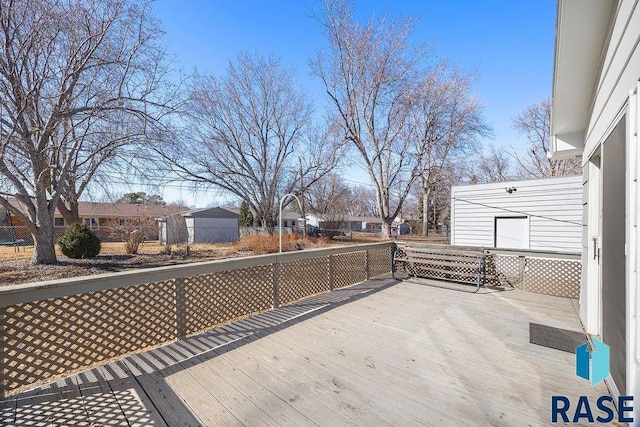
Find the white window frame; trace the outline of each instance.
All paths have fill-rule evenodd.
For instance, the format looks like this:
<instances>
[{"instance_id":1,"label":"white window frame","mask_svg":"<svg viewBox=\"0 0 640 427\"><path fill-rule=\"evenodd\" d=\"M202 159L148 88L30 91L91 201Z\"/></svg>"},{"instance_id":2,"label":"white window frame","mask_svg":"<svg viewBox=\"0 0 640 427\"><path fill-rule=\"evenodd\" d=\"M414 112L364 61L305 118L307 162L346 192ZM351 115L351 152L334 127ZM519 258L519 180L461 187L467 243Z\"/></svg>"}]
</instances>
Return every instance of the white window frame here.
<instances>
[{"instance_id":1,"label":"white window frame","mask_svg":"<svg viewBox=\"0 0 640 427\"><path fill-rule=\"evenodd\" d=\"M89 226L90 229L95 230L99 229L99 218L93 217L86 217L88 218L83 218L83 223Z\"/></svg>"}]
</instances>

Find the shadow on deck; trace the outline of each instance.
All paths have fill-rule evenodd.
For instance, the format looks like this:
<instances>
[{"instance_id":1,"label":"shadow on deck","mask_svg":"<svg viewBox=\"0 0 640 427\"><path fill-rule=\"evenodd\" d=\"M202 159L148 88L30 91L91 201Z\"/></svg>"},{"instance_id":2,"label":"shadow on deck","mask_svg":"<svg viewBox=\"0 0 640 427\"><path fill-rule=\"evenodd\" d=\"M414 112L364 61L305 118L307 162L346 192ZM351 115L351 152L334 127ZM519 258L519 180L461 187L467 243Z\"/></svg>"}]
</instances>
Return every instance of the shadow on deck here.
<instances>
[{"instance_id":1,"label":"shadow on deck","mask_svg":"<svg viewBox=\"0 0 640 427\"><path fill-rule=\"evenodd\" d=\"M528 293L520 290L498 291L484 288L477 294L468 294L406 282L396 282L387 276L319 295L88 371L2 401L1 425L84 425L99 424L138 425L363 425L456 424L549 425L550 395L596 396L608 393L604 386L594 387L575 376L572 354L530 344L528 334L530 321L580 331L575 300Z\"/></svg>"},{"instance_id":2,"label":"shadow on deck","mask_svg":"<svg viewBox=\"0 0 640 427\"><path fill-rule=\"evenodd\" d=\"M155 425L203 425L162 378L193 366L337 307L354 301L394 285L397 281L384 277L370 280L364 283L318 295L155 349L130 356L125 359L17 395L0 402L0 425L71 425L94 424Z\"/></svg>"}]
</instances>

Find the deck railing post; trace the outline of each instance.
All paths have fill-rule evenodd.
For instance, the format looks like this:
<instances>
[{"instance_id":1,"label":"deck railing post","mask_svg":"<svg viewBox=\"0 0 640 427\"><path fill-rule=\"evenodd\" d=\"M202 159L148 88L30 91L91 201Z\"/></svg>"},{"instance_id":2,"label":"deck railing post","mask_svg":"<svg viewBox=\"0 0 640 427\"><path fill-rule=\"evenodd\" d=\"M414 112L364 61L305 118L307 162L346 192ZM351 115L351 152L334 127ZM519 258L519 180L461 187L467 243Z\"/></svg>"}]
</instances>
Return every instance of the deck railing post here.
<instances>
[{"instance_id":1,"label":"deck railing post","mask_svg":"<svg viewBox=\"0 0 640 427\"><path fill-rule=\"evenodd\" d=\"M519 280L518 287L521 289L527 290L524 287L526 282L525 278L526 270L526 257L524 256L519 256L518 259L518 282Z\"/></svg>"},{"instance_id":2,"label":"deck railing post","mask_svg":"<svg viewBox=\"0 0 640 427\"><path fill-rule=\"evenodd\" d=\"M0 310L0 399L7 397L8 391L8 382L6 378L5 373L7 369L6 348L5 343L6 339L6 335L4 319L4 315L5 307Z\"/></svg>"},{"instance_id":3,"label":"deck railing post","mask_svg":"<svg viewBox=\"0 0 640 427\"><path fill-rule=\"evenodd\" d=\"M20 350L15 354L13 340L16 333L13 320L20 321L30 313L20 305L55 299L71 304L76 300L87 298L89 293L111 291L119 298L131 298L131 302L123 300L122 316L136 315L137 310L129 310L132 305L143 304L142 300L146 300L144 292L133 292L136 286L158 285L162 288L160 293L148 296L156 299L161 307L142 306L140 311L156 317L163 322L161 337L155 338L147 344L154 347L162 345L196 332L201 325L211 323L211 313L198 307L205 305L216 311L215 301L202 301L203 296L194 292L200 288L219 283L219 278L198 278L204 275L226 274L231 271L253 269L260 271L260 277L255 279L251 273L243 277L262 293L265 285L268 299L269 267L272 275L272 300L274 308L304 295L289 295L288 289L279 289L285 284L283 278L295 283L297 279L321 282L323 276L328 278L331 290L343 284L336 275L342 273L345 261L352 270L347 272L362 276L362 251L365 252L366 263L364 267L367 278L379 271L378 257L368 254L367 249L379 250L391 247L387 242L370 244L299 251L275 255L262 255L240 259L221 260L146 269L142 271L119 272L91 277L72 278L14 286L0 287L0 397L4 398L24 389L46 382L51 378L48 372L30 374L28 381L16 378L29 367ZM44 341L42 349L47 352L52 344L45 338L58 326L55 322L45 328L45 316L61 319L60 314L47 312L28 328ZM111 357L120 358L132 351L138 351L139 330L123 330L124 349ZM64 357L50 361L64 370L59 374L70 375L74 370L64 371L68 358ZM301 273L295 270L298 261L302 261L303 269L321 277L297 277ZM106 316L104 320L107 328L119 328L120 318ZM89 360L78 365L81 369L89 368L102 360ZM79 318L70 327L76 326L83 327L86 323L85 317ZM292 273L282 269L283 261L291 264ZM238 315L251 315L253 308L247 307L247 311ZM264 300L260 300L259 311L265 310ZM45 310L51 310L50 305L42 303ZM153 308L162 309L161 313L154 314ZM144 326L148 329L154 326L148 321ZM43 360L48 357L42 352L38 357ZM131 288L131 293L122 289Z\"/></svg>"},{"instance_id":4,"label":"deck railing post","mask_svg":"<svg viewBox=\"0 0 640 427\"><path fill-rule=\"evenodd\" d=\"M367 281L370 277L370 273L369 256L369 249L365 250L365 277Z\"/></svg>"},{"instance_id":5,"label":"deck railing post","mask_svg":"<svg viewBox=\"0 0 640 427\"><path fill-rule=\"evenodd\" d=\"M273 308L279 308L279 264L276 260L276 262L271 264L272 266L272 280L273 280L272 284L273 288Z\"/></svg>"},{"instance_id":6,"label":"deck railing post","mask_svg":"<svg viewBox=\"0 0 640 427\"><path fill-rule=\"evenodd\" d=\"M176 329L177 338L179 339L183 338L187 336L186 305L186 291L185 287L184 278L174 278L175 296Z\"/></svg>"}]
</instances>

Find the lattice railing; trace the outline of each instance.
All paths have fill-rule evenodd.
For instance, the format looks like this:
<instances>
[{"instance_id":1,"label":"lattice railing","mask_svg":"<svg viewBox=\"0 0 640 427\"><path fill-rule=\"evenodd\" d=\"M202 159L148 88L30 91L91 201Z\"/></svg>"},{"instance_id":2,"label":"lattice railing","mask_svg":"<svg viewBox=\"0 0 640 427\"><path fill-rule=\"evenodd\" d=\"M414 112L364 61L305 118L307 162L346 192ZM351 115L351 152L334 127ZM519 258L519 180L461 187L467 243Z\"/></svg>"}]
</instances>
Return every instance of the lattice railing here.
<instances>
[{"instance_id":1,"label":"lattice railing","mask_svg":"<svg viewBox=\"0 0 640 427\"><path fill-rule=\"evenodd\" d=\"M391 272L392 242L286 253L149 269L137 271L0 288L0 397L4 397L46 382L54 381L102 364L197 333L322 292L359 283L368 278Z\"/></svg>"},{"instance_id":2,"label":"lattice railing","mask_svg":"<svg viewBox=\"0 0 640 427\"><path fill-rule=\"evenodd\" d=\"M174 291L170 282L160 282L122 288L118 288L20 304L4 308L2 313L3 363L3 389L12 390L37 382L42 379L61 376L101 362L110 360L121 355L160 345L173 339L176 335L175 312L171 309L174 299Z\"/></svg>"},{"instance_id":3,"label":"lattice railing","mask_svg":"<svg viewBox=\"0 0 640 427\"><path fill-rule=\"evenodd\" d=\"M367 270L366 266L367 260L367 251L361 251L331 256L332 267L332 275L333 281L332 285L334 289L343 287L366 280L367 274Z\"/></svg>"},{"instance_id":4,"label":"lattice railing","mask_svg":"<svg viewBox=\"0 0 640 427\"><path fill-rule=\"evenodd\" d=\"M485 251L487 255L486 266L488 276L493 278L486 284L500 286L510 286L531 292L564 297L579 298L581 274L581 263L579 254L569 254L535 251L517 251L489 249Z\"/></svg>"},{"instance_id":5,"label":"lattice railing","mask_svg":"<svg viewBox=\"0 0 640 427\"><path fill-rule=\"evenodd\" d=\"M211 274L205 274L186 278L177 283L177 313L182 313L182 318L177 319L178 327L178 337L184 337L211 329L217 326L251 314L262 312L272 308L273 300L273 284L272 275L273 267L269 265L234 270Z\"/></svg>"},{"instance_id":6,"label":"lattice railing","mask_svg":"<svg viewBox=\"0 0 640 427\"><path fill-rule=\"evenodd\" d=\"M277 278L278 284L278 305L282 305L297 301L303 298L330 290L329 265L329 256L309 259L304 259L288 262L283 262L278 264L278 274Z\"/></svg>"}]
</instances>

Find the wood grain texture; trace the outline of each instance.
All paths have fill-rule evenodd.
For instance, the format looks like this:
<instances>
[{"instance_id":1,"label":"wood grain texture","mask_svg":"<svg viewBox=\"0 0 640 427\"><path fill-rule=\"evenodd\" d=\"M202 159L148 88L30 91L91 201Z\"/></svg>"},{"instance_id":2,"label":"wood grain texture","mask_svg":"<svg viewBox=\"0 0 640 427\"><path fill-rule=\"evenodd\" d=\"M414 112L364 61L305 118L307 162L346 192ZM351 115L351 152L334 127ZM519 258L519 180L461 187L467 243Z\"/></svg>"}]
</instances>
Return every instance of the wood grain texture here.
<instances>
[{"instance_id":1,"label":"wood grain texture","mask_svg":"<svg viewBox=\"0 0 640 427\"><path fill-rule=\"evenodd\" d=\"M574 355L529 343L529 322L577 331L581 330L573 300L515 290L503 291L483 290L475 295L380 278L294 303L125 360L102 368L103 383L86 376L77 381L83 396L90 387L106 391L105 383L119 403L127 400L118 393L127 390L143 397L136 401L151 420L148 425L550 425L551 395L563 395L574 401L583 394L592 400L607 393L603 384L595 387L575 376ZM34 415L31 406L21 403L21 394L2 411L15 407L14 419L24 414ZM37 408L44 413L57 404L55 399ZM134 414L135 404L123 415ZM39 395L61 396L50 391ZM87 406L76 409L86 414Z\"/></svg>"}]
</instances>

